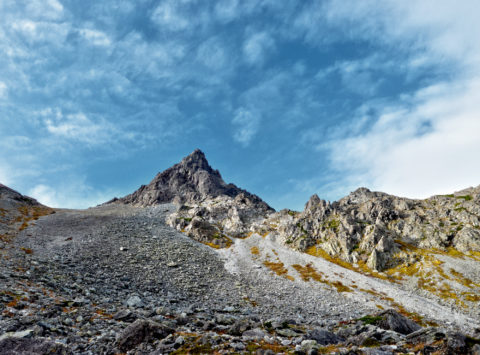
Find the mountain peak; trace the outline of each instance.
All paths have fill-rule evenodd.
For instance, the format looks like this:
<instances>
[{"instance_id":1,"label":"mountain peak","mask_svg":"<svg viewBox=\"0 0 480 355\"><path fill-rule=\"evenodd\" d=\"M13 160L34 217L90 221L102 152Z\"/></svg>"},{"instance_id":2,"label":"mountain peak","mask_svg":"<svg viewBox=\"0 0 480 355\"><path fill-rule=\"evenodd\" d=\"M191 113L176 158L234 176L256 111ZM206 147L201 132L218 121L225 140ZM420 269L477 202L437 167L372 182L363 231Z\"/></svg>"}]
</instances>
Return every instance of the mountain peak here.
<instances>
[{"instance_id":1,"label":"mountain peak","mask_svg":"<svg viewBox=\"0 0 480 355\"><path fill-rule=\"evenodd\" d=\"M198 170L204 170L210 173L213 173L214 171L209 164L204 153L199 149L196 149L189 155L183 158L181 162L179 164L189 170L195 171Z\"/></svg>"},{"instance_id":2,"label":"mountain peak","mask_svg":"<svg viewBox=\"0 0 480 355\"><path fill-rule=\"evenodd\" d=\"M115 199L108 202L116 202L141 206L149 206L164 203L176 202L185 203L196 203L208 199L215 198L222 195L234 198L242 194L253 203L264 206L268 210L272 210L269 206L257 196L237 187L235 184L228 184L224 182L218 170L212 169L207 160L204 153L201 150L197 149L189 155L185 157L177 164L162 172L157 174L153 180L147 185L143 185L135 192L120 199Z\"/></svg>"}]
</instances>

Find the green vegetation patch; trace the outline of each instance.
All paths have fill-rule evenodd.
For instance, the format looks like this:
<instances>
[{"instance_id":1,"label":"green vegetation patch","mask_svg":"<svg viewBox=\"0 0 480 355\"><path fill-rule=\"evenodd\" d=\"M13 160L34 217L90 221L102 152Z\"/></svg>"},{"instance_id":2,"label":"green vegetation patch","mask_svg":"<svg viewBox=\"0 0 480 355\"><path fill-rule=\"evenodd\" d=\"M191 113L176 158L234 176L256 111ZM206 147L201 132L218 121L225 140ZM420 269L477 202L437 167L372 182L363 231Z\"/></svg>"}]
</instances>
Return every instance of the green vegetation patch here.
<instances>
[{"instance_id":1,"label":"green vegetation patch","mask_svg":"<svg viewBox=\"0 0 480 355\"><path fill-rule=\"evenodd\" d=\"M461 196L456 196L457 199L464 199L465 201L469 201L473 199L474 198L470 195L463 195Z\"/></svg>"}]
</instances>

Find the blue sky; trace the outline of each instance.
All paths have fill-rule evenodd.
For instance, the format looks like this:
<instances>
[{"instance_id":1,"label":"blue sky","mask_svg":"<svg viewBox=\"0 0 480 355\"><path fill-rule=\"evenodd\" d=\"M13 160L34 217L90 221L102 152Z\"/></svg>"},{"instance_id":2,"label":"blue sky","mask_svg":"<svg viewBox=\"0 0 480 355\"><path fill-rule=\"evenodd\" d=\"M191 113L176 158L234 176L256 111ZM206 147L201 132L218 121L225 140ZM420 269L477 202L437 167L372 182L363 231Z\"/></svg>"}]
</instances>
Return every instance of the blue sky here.
<instances>
[{"instance_id":1,"label":"blue sky","mask_svg":"<svg viewBox=\"0 0 480 355\"><path fill-rule=\"evenodd\" d=\"M329 200L339 199L360 185L416 199L480 184L480 42L479 1L321 1L233 0L217 1L183 0L96 0L1 0L0 9L0 181L51 206L84 208L131 192L197 148L203 149L212 166L220 170L224 179L257 194L276 208L301 209L312 193Z\"/></svg>"}]
</instances>

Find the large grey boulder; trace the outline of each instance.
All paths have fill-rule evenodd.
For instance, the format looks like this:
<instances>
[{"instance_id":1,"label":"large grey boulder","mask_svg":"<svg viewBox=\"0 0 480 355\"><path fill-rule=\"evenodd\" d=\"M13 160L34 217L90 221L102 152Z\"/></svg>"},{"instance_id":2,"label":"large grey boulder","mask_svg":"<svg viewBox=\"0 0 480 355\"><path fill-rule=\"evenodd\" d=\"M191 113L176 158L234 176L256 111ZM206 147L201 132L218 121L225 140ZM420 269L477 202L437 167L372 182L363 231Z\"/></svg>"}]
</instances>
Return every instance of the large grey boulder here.
<instances>
[{"instance_id":1,"label":"large grey boulder","mask_svg":"<svg viewBox=\"0 0 480 355\"><path fill-rule=\"evenodd\" d=\"M382 312L376 315L381 319L376 323L377 326L386 330L391 330L401 334L407 335L421 329L421 328L418 324L395 311L391 309Z\"/></svg>"},{"instance_id":2,"label":"large grey boulder","mask_svg":"<svg viewBox=\"0 0 480 355\"><path fill-rule=\"evenodd\" d=\"M323 345L336 344L342 341L343 339L335 334L329 331L322 329L315 329L311 331L306 334L305 339L315 340L318 344Z\"/></svg>"},{"instance_id":3,"label":"large grey boulder","mask_svg":"<svg viewBox=\"0 0 480 355\"><path fill-rule=\"evenodd\" d=\"M118 336L116 344L119 350L123 351L127 351L132 349L144 342L149 342L155 339L162 339L175 331L171 328L162 324L147 320L139 319L126 328Z\"/></svg>"}]
</instances>

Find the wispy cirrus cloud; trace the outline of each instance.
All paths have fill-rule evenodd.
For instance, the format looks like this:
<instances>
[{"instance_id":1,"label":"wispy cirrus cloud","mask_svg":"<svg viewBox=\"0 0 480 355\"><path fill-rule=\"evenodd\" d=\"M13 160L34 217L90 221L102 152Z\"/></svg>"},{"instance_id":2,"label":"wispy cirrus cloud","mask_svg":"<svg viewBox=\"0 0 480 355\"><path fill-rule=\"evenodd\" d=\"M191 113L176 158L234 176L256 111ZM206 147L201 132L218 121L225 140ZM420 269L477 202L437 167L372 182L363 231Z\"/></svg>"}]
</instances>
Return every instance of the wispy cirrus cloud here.
<instances>
[{"instance_id":1,"label":"wispy cirrus cloud","mask_svg":"<svg viewBox=\"0 0 480 355\"><path fill-rule=\"evenodd\" d=\"M69 114L64 114L61 110L49 108L41 111L39 116L46 130L54 137L64 139L71 141L76 141L92 145L99 145L111 141L113 136L116 134L116 128L107 121L102 119L93 120L81 112Z\"/></svg>"}]
</instances>

